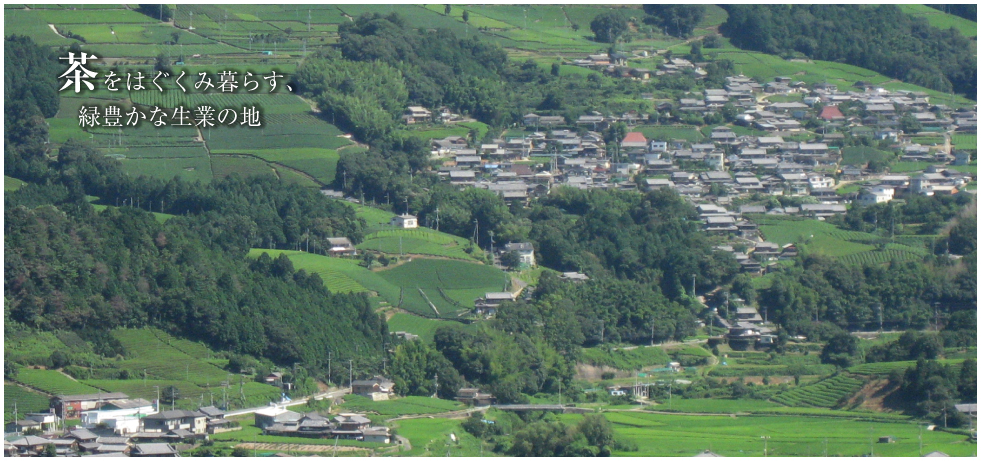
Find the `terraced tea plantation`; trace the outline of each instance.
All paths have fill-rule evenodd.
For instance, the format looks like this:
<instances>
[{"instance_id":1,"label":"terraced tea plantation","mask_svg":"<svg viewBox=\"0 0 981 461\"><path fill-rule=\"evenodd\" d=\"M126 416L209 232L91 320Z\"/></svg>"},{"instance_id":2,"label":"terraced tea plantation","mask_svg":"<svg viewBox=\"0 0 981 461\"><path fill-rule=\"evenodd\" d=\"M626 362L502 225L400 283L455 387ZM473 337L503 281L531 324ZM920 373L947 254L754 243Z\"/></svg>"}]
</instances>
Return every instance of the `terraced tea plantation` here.
<instances>
[{"instance_id":1,"label":"terraced tea plantation","mask_svg":"<svg viewBox=\"0 0 981 461\"><path fill-rule=\"evenodd\" d=\"M19 370L15 379L18 382L52 395L77 394L83 394L98 393L100 389L77 381L56 370L49 370L24 368Z\"/></svg>"},{"instance_id":2,"label":"terraced tea plantation","mask_svg":"<svg viewBox=\"0 0 981 461\"><path fill-rule=\"evenodd\" d=\"M24 388L15 384L10 384L4 381L4 422L13 420L14 408L16 403L18 419L22 419L24 414L30 412L41 412L47 410L50 404L50 400L48 396Z\"/></svg>"},{"instance_id":3,"label":"terraced tea plantation","mask_svg":"<svg viewBox=\"0 0 981 461\"><path fill-rule=\"evenodd\" d=\"M22 369L16 380L32 385L52 394L96 393L101 391L126 393L132 398L144 398L151 401L157 398L158 388L162 391L172 386L177 389L177 401L175 406L179 408L197 408L201 403L210 404L213 397L217 403L222 396L222 381L228 381L229 386L226 390L229 405L234 408L265 404L279 399L280 389L254 381L249 377L233 375L218 367L227 364L227 360L216 358L215 354L203 344L176 338L156 329L119 329L111 333L122 345L127 357L117 363L118 367L127 371L132 379L85 379L75 381L57 371ZM147 377L144 381L144 369Z\"/></svg>"},{"instance_id":4,"label":"terraced tea plantation","mask_svg":"<svg viewBox=\"0 0 981 461\"><path fill-rule=\"evenodd\" d=\"M800 387L778 394L771 399L774 401L792 407L817 407L828 408L836 406L839 401L852 395L864 385L864 381L844 375L839 375L821 381L815 384Z\"/></svg>"},{"instance_id":5,"label":"terraced tea plantation","mask_svg":"<svg viewBox=\"0 0 981 461\"><path fill-rule=\"evenodd\" d=\"M865 375L887 375L896 370L905 370L916 365L916 361L898 361L894 362L887 362L869 363L853 366L847 369L851 373ZM962 364L964 359L941 359L936 362L947 365L958 367Z\"/></svg>"},{"instance_id":6,"label":"terraced tea plantation","mask_svg":"<svg viewBox=\"0 0 981 461\"><path fill-rule=\"evenodd\" d=\"M506 273L491 266L454 260L432 259L415 259L392 269L378 271L379 275L401 290L400 298L393 304L416 314L428 317L459 317L473 309L474 301L488 292L504 291L506 280Z\"/></svg>"},{"instance_id":7,"label":"terraced tea plantation","mask_svg":"<svg viewBox=\"0 0 981 461\"><path fill-rule=\"evenodd\" d=\"M395 255L414 254L440 256L457 259L471 260L476 259L483 259L484 252L478 248L472 247L466 239L422 228L416 229L401 229L381 230L366 236L364 241L356 247L360 249L369 250ZM470 253L464 250L468 248L472 249Z\"/></svg>"}]
</instances>

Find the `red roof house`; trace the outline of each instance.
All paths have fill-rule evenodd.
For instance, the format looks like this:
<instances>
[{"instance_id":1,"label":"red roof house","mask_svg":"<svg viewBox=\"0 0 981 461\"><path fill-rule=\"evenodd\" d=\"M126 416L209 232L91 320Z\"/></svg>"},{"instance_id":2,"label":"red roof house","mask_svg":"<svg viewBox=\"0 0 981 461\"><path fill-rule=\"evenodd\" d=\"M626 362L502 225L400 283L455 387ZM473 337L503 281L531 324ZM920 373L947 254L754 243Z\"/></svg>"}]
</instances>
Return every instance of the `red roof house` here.
<instances>
[{"instance_id":1,"label":"red roof house","mask_svg":"<svg viewBox=\"0 0 981 461\"><path fill-rule=\"evenodd\" d=\"M835 106L826 106L822 108L819 118L830 121L833 120L840 120L845 118L842 112Z\"/></svg>"}]
</instances>

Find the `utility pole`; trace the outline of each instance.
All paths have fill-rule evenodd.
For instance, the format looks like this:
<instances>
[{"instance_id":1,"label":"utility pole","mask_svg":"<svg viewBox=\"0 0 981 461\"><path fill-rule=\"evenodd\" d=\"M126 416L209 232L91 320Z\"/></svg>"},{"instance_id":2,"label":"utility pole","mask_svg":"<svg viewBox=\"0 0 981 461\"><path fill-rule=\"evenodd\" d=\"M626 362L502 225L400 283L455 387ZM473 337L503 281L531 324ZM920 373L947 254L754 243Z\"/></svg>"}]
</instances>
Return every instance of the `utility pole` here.
<instances>
[{"instance_id":1,"label":"utility pole","mask_svg":"<svg viewBox=\"0 0 981 461\"><path fill-rule=\"evenodd\" d=\"M353 393L353 360L349 359L349 376L350 392Z\"/></svg>"},{"instance_id":2,"label":"utility pole","mask_svg":"<svg viewBox=\"0 0 981 461\"><path fill-rule=\"evenodd\" d=\"M331 382L331 364L332 352L328 350L328 384L332 383Z\"/></svg>"},{"instance_id":3,"label":"utility pole","mask_svg":"<svg viewBox=\"0 0 981 461\"><path fill-rule=\"evenodd\" d=\"M768 439L771 437L765 435L760 438L763 439L764 443L764 457L768 457Z\"/></svg>"},{"instance_id":4,"label":"utility pole","mask_svg":"<svg viewBox=\"0 0 981 461\"><path fill-rule=\"evenodd\" d=\"M436 397L438 396L438 373L437 371L434 375L434 385L435 391L433 396Z\"/></svg>"},{"instance_id":5,"label":"utility pole","mask_svg":"<svg viewBox=\"0 0 981 461\"><path fill-rule=\"evenodd\" d=\"M695 290L695 281L696 277L694 273L692 276L692 297L694 298L696 297Z\"/></svg>"},{"instance_id":6,"label":"utility pole","mask_svg":"<svg viewBox=\"0 0 981 461\"><path fill-rule=\"evenodd\" d=\"M155 408L158 413L160 410L160 386L156 385L152 387L156 388L157 398L155 404Z\"/></svg>"},{"instance_id":7,"label":"utility pole","mask_svg":"<svg viewBox=\"0 0 981 461\"><path fill-rule=\"evenodd\" d=\"M881 333L883 330L883 322L882 309L882 305L880 304L877 306L878 308L879 332Z\"/></svg>"}]
</instances>

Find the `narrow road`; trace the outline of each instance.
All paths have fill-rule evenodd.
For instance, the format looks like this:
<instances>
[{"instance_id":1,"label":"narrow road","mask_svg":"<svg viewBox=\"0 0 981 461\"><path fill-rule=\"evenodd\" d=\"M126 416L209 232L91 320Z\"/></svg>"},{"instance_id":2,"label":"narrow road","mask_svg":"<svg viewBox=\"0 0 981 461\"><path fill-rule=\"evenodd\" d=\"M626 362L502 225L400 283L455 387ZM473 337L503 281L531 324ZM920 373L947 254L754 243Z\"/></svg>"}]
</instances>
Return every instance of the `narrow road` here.
<instances>
[{"instance_id":1,"label":"narrow road","mask_svg":"<svg viewBox=\"0 0 981 461\"><path fill-rule=\"evenodd\" d=\"M350 389L339 389L337 390L331 391L319 394L299 400L294 400L284 404L276 404L275 406L284 408L299 405L306 404L310 399L319 400L326 398L332 399L349 393ZM267 405L265 406L257 407L233 411L226 413L226 416L236 416L254 413L270 407L274 405Z\"/></svg>"}]
</instances>

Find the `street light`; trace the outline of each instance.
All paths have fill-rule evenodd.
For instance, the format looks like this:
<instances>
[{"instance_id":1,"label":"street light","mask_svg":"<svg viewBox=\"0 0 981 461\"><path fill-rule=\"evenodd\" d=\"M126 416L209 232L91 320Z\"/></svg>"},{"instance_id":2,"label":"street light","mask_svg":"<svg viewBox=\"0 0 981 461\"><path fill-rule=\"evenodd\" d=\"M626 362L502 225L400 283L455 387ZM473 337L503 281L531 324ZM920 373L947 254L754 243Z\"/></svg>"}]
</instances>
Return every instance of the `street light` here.
<instances>
[{"instance_id":1,"label":"street light","mask_svg":"<svg viewBox=\"0 0 981 461\"><path fill-rule=\"evenodd\" d=\"M764 442L764 457L767 457L767 443L770 437L771 436L761 436L761 438Z\"/></svg>"}]
</instances>

